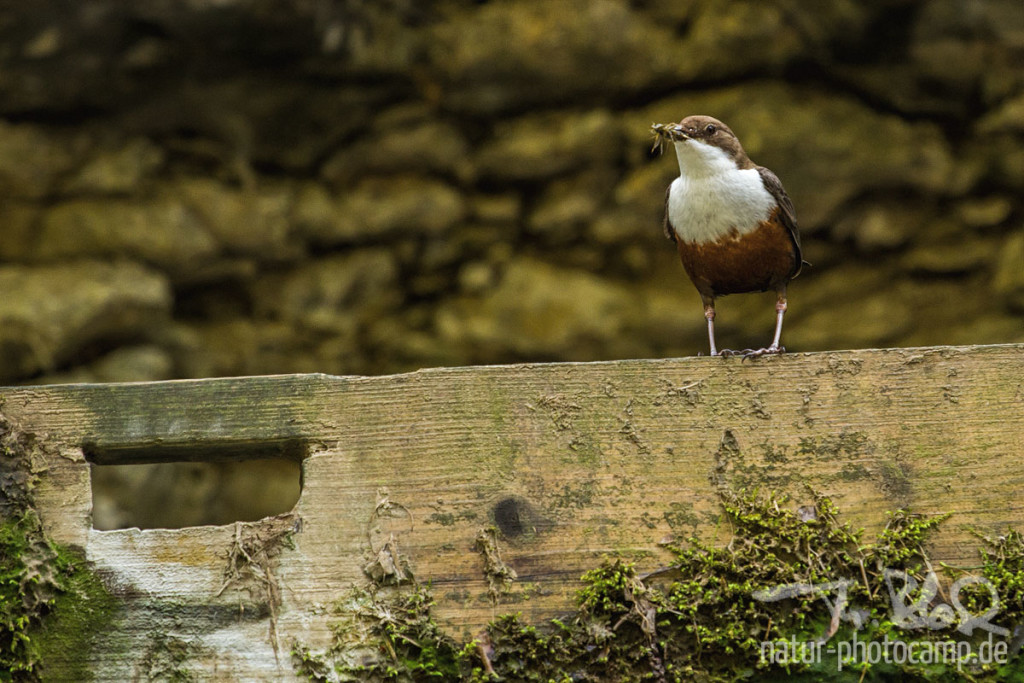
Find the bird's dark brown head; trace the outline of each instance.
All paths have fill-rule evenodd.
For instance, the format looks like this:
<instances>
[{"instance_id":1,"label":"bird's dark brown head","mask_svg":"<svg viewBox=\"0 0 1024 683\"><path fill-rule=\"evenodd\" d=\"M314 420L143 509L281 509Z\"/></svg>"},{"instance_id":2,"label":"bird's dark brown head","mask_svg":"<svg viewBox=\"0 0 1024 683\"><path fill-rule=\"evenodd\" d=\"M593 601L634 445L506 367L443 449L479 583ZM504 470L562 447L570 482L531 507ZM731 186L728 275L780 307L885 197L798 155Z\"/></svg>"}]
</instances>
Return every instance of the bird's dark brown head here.
<instances>
[{"instance_id":1,"label":"bird's dark brown head","mask_svg":"<svg viewBox=\"0 0 1024 683\"><path fill-rule=\"evenodd\" d=\"M747 156L735 134L727 125L715 118L704 115L693 115L685 118L677 124L655 124L652 129L659 141L664 140L675 142L687 140L693 140L719 148L735 161L738 167L742 169L752 168L754 165Z\"/></svg>"}]
</instances>

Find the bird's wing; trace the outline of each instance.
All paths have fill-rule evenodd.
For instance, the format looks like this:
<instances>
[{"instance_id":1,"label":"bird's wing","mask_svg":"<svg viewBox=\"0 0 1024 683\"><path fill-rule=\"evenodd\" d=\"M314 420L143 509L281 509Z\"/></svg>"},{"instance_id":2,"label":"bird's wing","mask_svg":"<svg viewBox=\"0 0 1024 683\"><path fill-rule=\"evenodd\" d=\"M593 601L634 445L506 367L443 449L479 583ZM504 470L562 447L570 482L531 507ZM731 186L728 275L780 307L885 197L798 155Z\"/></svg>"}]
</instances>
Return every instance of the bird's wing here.
<instances>
[{"instance_id":1,"label":"bird's wing","mask_svg":"<svg viewBox=\"0 0 1024 683\"><path fill-rule=\"evenodd\" d=\"M769 169L758 166L757 170L762 180L764 186L776 201L780 210L780 217L783 224L787 229L792 240L796 254L796 270L793 277L799 274L803 264L800 239L795 212L792 202L785 191L779 178Z\"/></svg>"},{"instance_id":2,"label":"bird's wing","mask_svg":"<svg viewBox=\"0 0 1024 683\"><path fill-rule=\"evenodd\" d=\"M669 218L669 198L671 190L671 183L665 192L665 208L663 222L663 231L666 238L674 242L677 240L675 231L671 225Z\"/></svg>"}]
</instances>

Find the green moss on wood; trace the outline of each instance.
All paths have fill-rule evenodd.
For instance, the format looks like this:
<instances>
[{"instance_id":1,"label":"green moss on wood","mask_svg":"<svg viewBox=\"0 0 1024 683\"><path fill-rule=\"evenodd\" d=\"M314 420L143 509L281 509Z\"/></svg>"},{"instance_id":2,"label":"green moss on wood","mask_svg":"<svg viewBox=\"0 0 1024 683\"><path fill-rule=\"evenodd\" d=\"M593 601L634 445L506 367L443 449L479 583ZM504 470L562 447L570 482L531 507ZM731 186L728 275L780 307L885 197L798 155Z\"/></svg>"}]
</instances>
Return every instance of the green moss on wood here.
<instances>
[{"instance_id":1,"label":"green moss on wood","mask_svg":"<svg viewBox=\"0 0 1024 683\"><path fill-rule=\"evenodd\" d=\"M734 534L727 547L713 547L694 539L674 549L674 562L655 572L642 576L630 562L607 562L583 575L574 612L542 624L529 624L516 614L501 615L469 642L457 642L433 622L429 587L417 585L404 589L380 589L338 602L334 646L319 654L296 642L292 651L296 671L314 680L424 681L429 680L492 681L734 681L738 680L935 681L989 681L1024 680L1015 651L1007 664L888 663L847 660L841 672L835 653L806 663L797 656L763 658L764 643L819 643L900 641L904 643L969 643L975 653L987 634L978 629L972 637L957 632L955 622L913 628L898 619L885 582L886 570L904 572L919 583L905 598L908 605L921 598L932 567L925 550L929 536L946 517L895 511L873 543L841 521L830 498L812 493L810 504L793 510L786 498L721 490L722 508ZM1002 611L989 623L1010 629L1012 641L1024 620L1024 541L1016 531L988 542L978 574L992 583L1002 599ZM847 609L835 614L814 591L770 594L779 587L814 586L846 579ZM961 603L974 615L988 610L987 592L969 589L961 592ZM953 613L940 586L939 596L917 607L926 617Z\"/></svg>"},{"instance_id":2,"label":"green moss on wood","mask_svg":"<svg viewBox=\"0 0 1024 683\"><path fill-rule=\"evenodd\" d=\"M28 510L14 519L4 520L0 527L0 680L35 680L48 671L59 671L61 677L70 680L87 680L89 676L85 659L94 638L101 637L116 610L117 604L78 552L54 543L47 538L35 513Z\"/></svg>"},{"instance_id":3,"label":"green moss on wood","mask_svg":"<svg viewBox=\"0 0 1024 683\"><path fill-rule=\"evenodd\" d=\"M34 633L43 664L42 673L45 680L49 671L60 671L61 677L81 681L92 678L88 655L97 639L111 637L110 623L117 618L120 603L109 592L101 580L90 568L81 553L55 544L58 554L58 562L66 571L66 579L52 606L52 611L41 623Z\"/></svg>"},{"instance_id":4,"label":"green moss on wood","mask_svg":"<svg viewBox=\"0 0 1024 683\"><path fill-rule=\"evenodd\" d=\"M32 508L34 483L31 463L35 441L0 414L0 566L0 680L32 681L51 671L59 671L63 680L86 680L89 676L85 661L92 639L101 636L116 610L116 604L79 552L55 543L47 537L38 516Z\"/></svg>"},{"instance_id":5,"label":"green moss on wood","mask_svg":"<svg viewBox=\"0 0 1024 683\"><path fill-rule=\"evenodd\" d=\"M63 582L62 575L66 569L57 565L57 552L43 537L37 516L33 513L24 513L0 523L0 679L9 680L13 677L26 678L35 673L40 662L39 646L31 636L32 631L50 611Z\"/></svg>"}]
</instances>

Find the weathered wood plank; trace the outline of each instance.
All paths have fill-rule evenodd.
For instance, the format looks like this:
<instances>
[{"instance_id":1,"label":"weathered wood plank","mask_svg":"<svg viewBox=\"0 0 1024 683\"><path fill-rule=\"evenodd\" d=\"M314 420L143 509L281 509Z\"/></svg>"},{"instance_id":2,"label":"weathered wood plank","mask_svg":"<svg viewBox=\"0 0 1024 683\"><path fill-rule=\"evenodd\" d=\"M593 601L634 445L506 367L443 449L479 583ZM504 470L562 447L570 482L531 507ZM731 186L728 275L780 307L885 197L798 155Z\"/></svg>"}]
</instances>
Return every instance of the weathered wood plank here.
<instances>
[{"instance_id":1,"label":"weathered wood plank","mask_svg":"<svg viewBox=\"0 0 1024 683\"><path fill-rule=\"evenodd\" d=\"M291 677L286 651L292 637L319 648L328 642L326 606L365 579L363 569L392 536L417 578L432 581L441 617L454 632L472 633L496 614L520 610L531 620L551 616L568 607L579 576L607 553L638 559L641 566L658 567L666 561L658 543L695 534L713 538L719 518L714 481L802 493L805 483L831 495L855 525L879 528L885 511L905 506L924 512L954 512L931 548L936 560L970 565L977 557L972 529L995 532L1024 524L1024 345L803 353L742 363L739 359L702 358L440 369L386 377L283 376L114 385L0 388L3 412L40 437L47 450L36 506L55 539L80 546L126 606L117 634L89 656L99 679L120 680L134 676L154 631L170 633L194 647L195 666L238 678ZM288 524L302 523L294 545L272 560L282 599L277 621L278 639L285 649L278 664L269 643L266 598L244 582L224 587L228 552L238 538L234 526L101 532L90 528L88 458L102 463L250 457L282 453L303 459L303 493ZM503 559L519 574L512 591L495 606L488 597L483 557L473 547L481 527L498 526Z\"/></svg>"}]
</instances>

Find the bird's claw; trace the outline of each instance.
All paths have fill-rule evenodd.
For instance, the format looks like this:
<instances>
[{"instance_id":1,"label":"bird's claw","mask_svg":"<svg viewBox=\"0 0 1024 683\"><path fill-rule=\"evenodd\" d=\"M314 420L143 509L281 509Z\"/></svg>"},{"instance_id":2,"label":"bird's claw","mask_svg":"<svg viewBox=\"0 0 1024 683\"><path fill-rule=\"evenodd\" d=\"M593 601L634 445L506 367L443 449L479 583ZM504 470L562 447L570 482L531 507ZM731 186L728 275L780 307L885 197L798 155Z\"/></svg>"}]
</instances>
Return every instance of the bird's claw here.
<instances>
[{"instance_id":1,"label":"bird's claw","mask_svg":"<svg viewBox=\"0 0 1024 683\"><path fill-rule=\"evenodd\" d=\"M749 358L757 358L766 355L780 355L785 353L785 347L778 345L773 345L768 347L754 350L750 349L745 350L742 352L742 360L745 360Z\"/></svg>"},{"instance_id":2,"label":"bird's claw","mask_svg":"<svg viewBox=\"0 0 1024 683\"><path fill-rule=\"evenodd\" d=\"M732 350L728 349L719 350L715 355L722 357L728 357L739 356L743 360L750 358L757 358L766 355L780 355L785 353L785 347L772 345L768 347L757 349Z\"/></svg>"}]
</instances>

